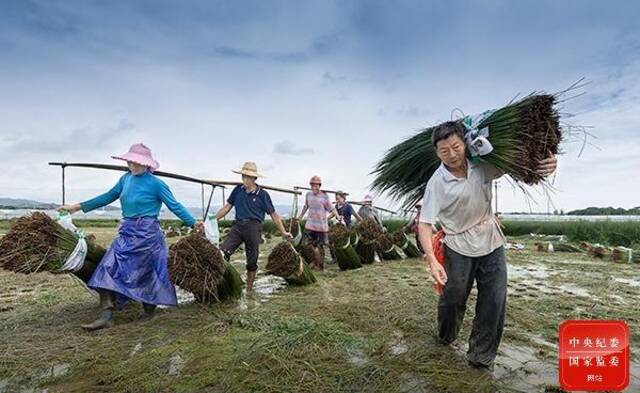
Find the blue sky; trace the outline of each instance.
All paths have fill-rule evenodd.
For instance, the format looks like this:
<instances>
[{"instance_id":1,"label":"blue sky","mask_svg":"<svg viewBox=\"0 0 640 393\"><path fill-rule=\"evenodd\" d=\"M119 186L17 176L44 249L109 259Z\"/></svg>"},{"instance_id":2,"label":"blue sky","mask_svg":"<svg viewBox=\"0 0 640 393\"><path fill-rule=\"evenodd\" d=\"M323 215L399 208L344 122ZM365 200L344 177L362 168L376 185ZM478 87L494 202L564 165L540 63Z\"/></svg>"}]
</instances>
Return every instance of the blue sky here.
<instances>
[{"instance_id":1,"label":"blue sky","mask_svg":"<svg viewBox=\"0 0 640 393\"><path fill-rule=\"evenodd\" d=\"M152 148L163 169L207 178L236 178L230 171L246 160L256 160L268 183L281 186L304 185L312 174L321 174L327 187L345 189L359 200L373 179L367 175L385 150L420 128L448 120L454 107L470 114L503 105L515 95L537 90L560 91L582 76L590 81L585 95L565 103L565 111L577 114L568 123L589 126L595 137L579 156L582 144L572 139L565 146L551 199L555 207L567 210L589 206L639 206L640 185L635 184L640 166L640 28L637 23L640 3L633 1L477 1L302 1L0 1L0 151L5 167L0 176L0 195L59 201L59 171L45 165L52 160L109 162L112 154L125 152L131 143L143 141ZM77 170L69 172L69 199L82 200L106 189L118 178L116 173ZM531 206L519 191L503 180L500 186L500 210L547 210L548 197L534 190L535 202ZM178 197L190 205L199 205L199 186L170 182ZM276 203L290 203L290 197L273 194Z\"/></svg>"}]
</instances>

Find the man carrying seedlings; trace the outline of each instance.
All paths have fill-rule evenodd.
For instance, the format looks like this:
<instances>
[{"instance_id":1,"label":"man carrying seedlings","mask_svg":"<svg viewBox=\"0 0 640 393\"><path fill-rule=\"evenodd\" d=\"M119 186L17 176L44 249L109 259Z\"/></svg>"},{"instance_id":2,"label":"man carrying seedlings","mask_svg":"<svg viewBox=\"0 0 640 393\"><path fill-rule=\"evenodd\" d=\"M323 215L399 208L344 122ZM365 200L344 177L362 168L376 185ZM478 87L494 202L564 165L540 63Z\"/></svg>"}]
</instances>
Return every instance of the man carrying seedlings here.
<instances>
[{"instance_id":1,"label":"man carrying seedlings","mask_svg":"<svg viewBox=\"0 0 640 393\"><path fill-rule=\"evenodd\" d=\"M363 219L372 218L380 227L384 228L382 221L373 205L373 199L372 195L368 194L364 197L363 205L359 209L357 213Z\"/></svg>"},{"instance_id":2,"label":"man carrying seedlings","mask_svg":"<svg viewBox=\"0 0 640 393\"><path fill-rule=\"evenodd\" d=\"M468 362L472 366L491 371L502 336L506 306L507 288L507 270L504 249L505 237L491 210L491 187L493 180L503 175L501 171L484 161L473 162L467 159L463 125L456 122L447 122L436 128L432 135L432 142L441 164L426 184L418 228L420 241L425 251L424 258L435 281L445 288L438 302L438 339L443 344L452 344L460 331L468 297L475 279L478 289L476 313L469 339ZM432 227L438 218L445 234L445 265L441 265L436 258L431 243ZM538 173L543 176L551 175L557 167L557 159L553 156L539 162Z\"/></svg>"},{"instance_id":3,"label":"man carrying seedlings","mask_svg":"<svg viewBox=\"0 0 640 393\"><path fill-rule=\"evenodd\" d=\"M337 213L342 219L347 228L351 228L351 219L353 215L358 221L363 220L360 216L346 200L346 193L342 191L338 191L336 194L336 203L335 207Z\"/></svg>"},{"instance_id":4,"label":"man carrying seedlings","mask_svg":"<svg viewBox=\"0 0 640 393\"><path fill-rule=\"evenodd\" d=\"M434 129L431 140L441 163L426 185L419 221L419 239L425 251L424 258L434 280L445 287L438 303L438 338L441 344L449 345L455 340L462 326L468 296L475 280L478 288L476 312L470 337L467 358L469 365L492 372L497 351L503 332L506 305L507 283L507 273L504 247L505 237L492 211L491 202L492 196L491 187L493 180L503 175L501 171L484 161L479 160L471 161L467 158L463 124L448 121ZM438 218L444 232L445 262L443 267L436 259L432 245L432 226ZM557 164L555 155L540 161L537 170L541 176L548 176L555 171Z\"/></svg>"},{"instance_id":5,"label":"man carrying seedlings","mask_svg":"<svg viewBox=\"0 0 640 393\"><path fill-rule=\"evenodd\" d=\"M310 186L312 190L305 195L305 204L301 213L298 219L301 221L308 211L303 238L303 242L310 244L318 250L316 260L312 263L312 267L320 271L324 271L324 261L325 255L324 246L328 244L328 233L329 229L328 222L328 213L336 217L341 221L341 217L337 212L330 201L329 196L320 189L322 182L319 176L313 176L310 180Z\"/></svg>"},{"instance_id":6,"label":"man carrying seedlings","mask_svg":"<svg viewBox=\"0 0 640 393\"><path fill-rule=\"evenodd\" d=\"M257 177L264 177L258 173L257 167L254 162L246 162L240 170L231 171L242 175L242 184L235 187L224 206L217 212L216 219L222 219L229 213L231 209L235 207L235 219L229 232L220 246L227 260L243 242L245 246L247 277L246 284L247 292L251 292L258 267L259 246L261 242L262 225L265 218L265 214L269 214L275 223L278 230L283 236L291 238L291 234L284 229L280 215L276 212L268 192L256 184Z\"/></svg>"}]
</instances>

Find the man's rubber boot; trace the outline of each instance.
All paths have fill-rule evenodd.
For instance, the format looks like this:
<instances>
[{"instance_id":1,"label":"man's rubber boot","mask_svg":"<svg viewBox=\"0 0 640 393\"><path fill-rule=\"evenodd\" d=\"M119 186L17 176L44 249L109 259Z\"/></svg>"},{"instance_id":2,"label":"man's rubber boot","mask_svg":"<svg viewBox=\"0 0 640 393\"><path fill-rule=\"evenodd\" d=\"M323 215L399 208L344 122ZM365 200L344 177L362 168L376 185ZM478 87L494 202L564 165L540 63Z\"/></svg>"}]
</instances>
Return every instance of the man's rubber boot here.
<instances>
[{"instance_id":1,"label":"man's rubber boot","mask_svg":"<svg viewBox=\"0 0 640 393\"><path fill-rule=\"evenodd\" d=\"M114 324L114 319L113 312L114 308L113 295L110 291L104 291L99 291L100 299L100 304L101 312L99 318L95 321L89 324L84 324L80 326L85 330L92 331L112 327Z\"/></svg>"},{"instance_id":2,"label":"man's rubber boot","mask_svg":"<svg viewBox=\"0 0 640 393\"><path fill-rule=\"evenodd\" d=\"M255 279L256 273L256 271L247 271L247 278L246 285L247 293L252 292L253 288L253 284Z\"/></svg>"},{"instance_id":3,"label":"man's rubber boot","mask_svg":"<svg viewBox=\"0 0 640 393\"><path fill-rule=\"evenodd\" d=\"M143 313L138 320L143 321L147 321L152 319L155 315L156 305L151 304L143 303Z\"/></svg>"}]
</instances>

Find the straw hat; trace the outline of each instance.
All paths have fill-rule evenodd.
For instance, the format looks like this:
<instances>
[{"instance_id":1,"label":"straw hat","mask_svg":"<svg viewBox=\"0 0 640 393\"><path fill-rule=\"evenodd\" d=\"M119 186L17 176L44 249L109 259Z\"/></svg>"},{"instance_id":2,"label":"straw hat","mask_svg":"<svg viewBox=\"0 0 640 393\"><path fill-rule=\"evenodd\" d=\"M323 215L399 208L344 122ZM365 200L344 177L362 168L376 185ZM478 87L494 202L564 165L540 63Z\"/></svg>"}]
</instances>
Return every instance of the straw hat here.
<instances>
[{"instance_id":1,"label":"straw hat","mask_svg":"<svg viewBox=\"0 0 640 393\"><path fill-rule=\"evenodd\" d=\"M133 162L143 166L147 166L151 171L156 171L159 167L159 163L152 158L151 150L147 146L142 143L138 143L131 146L128 152L122 155L116 156L112 156L113 159L122 160L129 162Z\"/></svg>"},{"instance_id":2,"label":"straw hat","mask_svg":"<svg viewBox=\"0 0 640 393\"><path fill-rule=\"evenodd\" d=\"M309 182L311 184L317 184L321 185L322 183L322 181L320 177L316 175L312 176Z\"/></svg>"},{"instance_id":3,"label":"straw hat","mask_svg":"<svg viewBox=\"0 0 640 393\"><path fill-rule=\"evenodd\" d=\"M366 203L372 203L373 201L373 196L371 194L367 194L366 196L365 194L364 201Z\"/></svg>"},{"instance_id":4,"label":"straw hat","mask_svg":"<svg viewBox=\"0 0 640 393\"><path fill-rule=\"evenodd\" d=\"M261 175L258 171L257 166L255 162L245 162L240 170L232 170L233 173L244 175L257 178L263 178L266 176Z\"/></svg>"}]
</instances>

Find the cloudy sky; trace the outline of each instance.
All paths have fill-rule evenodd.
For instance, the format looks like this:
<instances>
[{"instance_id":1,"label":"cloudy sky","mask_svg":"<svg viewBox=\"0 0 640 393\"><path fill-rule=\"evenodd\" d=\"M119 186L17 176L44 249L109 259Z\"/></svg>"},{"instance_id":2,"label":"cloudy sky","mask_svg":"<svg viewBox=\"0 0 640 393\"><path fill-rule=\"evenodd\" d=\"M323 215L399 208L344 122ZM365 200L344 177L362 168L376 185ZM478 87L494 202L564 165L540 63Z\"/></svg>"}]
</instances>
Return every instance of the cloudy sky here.
<instances>
[{"instance_id":1,"label":"cloudy sky","mask_svg":"<svg viewBox=\"0 0 640 393\"><path fill-rule=\"evenodd\" d=\"M125 152L131 143L142 141L152 148L163 169L199 177L235 179L230 170L247 160L256 161L270 184L281 186L305 185L312 174L323 176L325 187L345 189L359 200L372 180L368 174L385 150L420 128L448 120L454 107L470 114L503 105L516 95L538 90L559 91L583 76L590 82L585 95L566 102L563 111L576 114L565 122L591 127L587 146L576 137L565 143L551 200L555 208L567 210L589 206L638 206L640 162L640 3L633 1L459 1L108 1L0 1L0 150L0 196L60 201L60 170L46 165L51 160L109 162L112 154ZM119 175L115 173L74 169L68 172L68 199L81 200L109 188ZM544 193L535 193L531 204L504 179L500 185L500 211L546 211L550 203ZM179 199L191 206L199 206L200 186L169 181ZM272 194L276 203L289 204L290 196Z\"/></svg>"}]
</instances>

